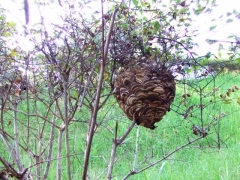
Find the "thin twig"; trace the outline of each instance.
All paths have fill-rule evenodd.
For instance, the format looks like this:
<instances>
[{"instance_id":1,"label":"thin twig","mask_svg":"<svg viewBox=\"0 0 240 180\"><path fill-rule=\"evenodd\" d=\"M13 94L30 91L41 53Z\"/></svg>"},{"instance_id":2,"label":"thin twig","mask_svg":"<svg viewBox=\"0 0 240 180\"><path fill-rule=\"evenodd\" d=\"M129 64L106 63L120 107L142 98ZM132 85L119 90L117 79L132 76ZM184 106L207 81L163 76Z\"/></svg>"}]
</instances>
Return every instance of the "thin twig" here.
<instances>
[{"instance_id":1,"label":"thin twig","mask_svg":"<svg viewBox=\"0 0 240 180\"><path fill-rule=\"evenodd\" d=\"M135 124L135 121L132 121L132 122L127 130L121 138L117 139L117 133L118 125L116 124L115 132L114 137L112 148L110 160L108 167L108 172L107 176L108 180L112 179L112 174L113 166L115 162L116 150L117 148L124 140L131 131Z\"/></svg>"},{"instance_id":2,"label":"thin twig","mask_svg":"<svg viewBox=\"0 0 240 180\"><path fill-rule=\"evenodd\" d=\"M50 160L52 156L52 150L54 139L55 126L51 126L51 132L49 140L49 146L48 151L47 160ZM51 163L51 161L48 161L45 168L43 176L43 180L47 179L48 174ZM55 117L57 116L54 116L52 121L53 123L54 125L55 123L57 118ZM54 108L54 111L56 111L56 105Z\"/></svg>"},{"instance_id":3,"label":"thin twig","mask_svg":"<svg viewBox=\"0 0 240 180\"><path fill-rule=\"evenodd\" d=\"M136 122L134 121L132 121L132 122L127 130L121 138L117 139L117 144L120 145L125 139L131 131L134 126Z\"/></svg>"},{"instance_id":4,"label":"thin twig","mask_svg":"<svg viewBox=\"0 0 240 180\"><path fill-rule=\"evenodd\" d=\"M22 165L20 159L19 144L19 139L18 132L19 134L18 128L18 124L17 113L18 112L14 111L14 143L15 157L14 161L15 161L18 167L19 171L22 171L23 167L22 169ZM14 105L14 109L17 109L17 102L15 102Z\"/></svg>"},{"instance_id":5,"label":"thin twig","mask_svg":"<svg viewBox=\"0 0 240 180\"><path fill-rule=\"evenodd\" d=\"M83 102L85 98L85 95L89 85L90 81L90 79L91 79L94 72L95 68L97 64L94 64L94 65L89 75L85 84L81 99L79 106L81 108L82 108Z\"/></svg>"},{"instance_id":6,"label":"thin twig","mask_svg":"<svg viewBox=\"0 0 240 180\"><path fill-rule=\"evenodd\" d=\"M59 129L58 142L57 158L58 159L57 162L57 180L61 180L62 164L61 160L60 156L61 157L62 150L62 146L63 130L61 129Z\"/></svg>"},{"instance_id":7,"label":"thin twig","mask_svg":"<svg viewBox=\"0 0 240 180\"><path fill-rule=\"evenodd\" d=\"M96 96L94 105L94 109L92 115L90 123L90 127L88 136L87 141L87 146L85 151L84 164L83 172L82 177L83 180L86 180L87 174L88 165L89 161L91 148L92 144L92 140L94 135L94 131L96 123L97 115L99 108L99 104L102 87L103 80L105 68L105 64L107 59L107 55L108 49L110 42L112 32L115 19L118 9L119 8L116 8L112 16L108 33L106 41L104 46L104 36L102 38L102 43L104 48L102 54L102 60L100 68L100 72ZM102 21L104 17L103 16L103 0L102 3ZM102 35L104 35L104 27L104 23L102 23L103 29Z\"/></svg>"},{"instance_id":8,"label":"thin twig","mask_svg":"<svg viewBox=\"0 0 240 180\"><path fill-rule=\"evenodd\" d=\"M119 122L116 122L115 132L114 137L112 148L110 161L108 166L108 170L107 179L111 180L110 179L112 178L112 173L114 162L114 161L116 154L116 150L118 145L116 140L117 140L118 123Z\"/></svg>"},{"instance_id":9,"label":"thin twig","mask_svg":"<svg viewBox=\"0 0 240 180\"><path fill-rule=\"evenodd\" d=\"M171 152L160 159L153 163L138 171L133 171L135 170L130 171L123 179L124 180L128 179L131 175L138 174L146 170L159 163L166 159L175 153L179 151L193 143L203 138L203 136L201 136L197 138L187 142L187 143L183 145Z\"/></svg>"},{"instance_id":10,"label":"thin twig","mask_svg":"<svg viewBox=\"0 0 240 180\"><path fill-rule=\"evenodd\" d=\"M68 98L68 94L67 90L69 78L66 74L63 78L64 82L63 80L64 86L63 84L64 94L64 116L65 132L65 138L66 154L67 168L67 172L68 180L71 180L71 176L70 159L70 155L69 157L70 153L69 140L69 130L68 128L69 124L68 115L69 107Z\"/></svg>"},{"instance_id":11,"label":"thin twig","mask_svg":"<svg viewBox=\"0 0 240 180\"><path fill-rule=\"evenodd\" d=\"M134 159L133 166L133 170L136 171L137 171L137 165L138 151L138 146L139 132L139 126L137 126L136 136L135 151Z\"/></svg>"}]
</instances>

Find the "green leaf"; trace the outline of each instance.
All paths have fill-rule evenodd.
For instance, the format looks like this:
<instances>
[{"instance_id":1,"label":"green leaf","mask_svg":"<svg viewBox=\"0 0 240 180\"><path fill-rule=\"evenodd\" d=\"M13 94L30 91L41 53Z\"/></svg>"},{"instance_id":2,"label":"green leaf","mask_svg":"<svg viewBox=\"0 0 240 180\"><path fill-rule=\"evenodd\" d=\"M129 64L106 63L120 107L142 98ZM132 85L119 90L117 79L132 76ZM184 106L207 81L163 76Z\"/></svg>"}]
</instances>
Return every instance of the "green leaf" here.
<instances>
[{"instance_id":1,"label":"green leaf","mask_svg":"<svg viewBox=\"0 0 240 180\"><path fill-rule=\"evenodd\" d=\"M11 33L6 31L5 31L1 34L5 37L10 37L11 35Z\"/></svg>"},{"instance_id":2,"label":"green leaf","mask_svg":"<svg viewBox=\"0 0 240 180\"><path fill-rule=\"evenodd\" d=\"M138 4L138 0L132 0L133 3L136 7Z\"/></svg>"},{"instance_id":3,"label":"green leaf","mask_svg":"<svg viewBox=\"0 0 240 180\"><path fill-rule=\"evenodd\" d=\"M211 57L211 53L210 52L205 56L204 60L203 58L201 62L200 60L200 65L204 66L205 65L209 63L209 58ZM209 53L210 53L210 54L209 55Z\"/></svg>"},{"instance_id":4,"label":"green leaf","mask_svg":"<svg viewBox=\"0 0 240 180\"><path fill-rule=\"evenodd\" d=\"M188 74L190 74L192 70L190 69L185 69L185 72Z\"/></svg>"},{"instance_id":5,"label":"green leaf","mask_svg":"<svg viewBox=\"0 0 240 180\"><path fill-rule=\"evenodd\" d=\"M146 2L142 1L141 2L142 7L146 7Z\"/></svg>"},{"instance_id":6,"label":"green leaf","mask_svg":"<svg viewBox=\"0 0 240 180\"><path fill-rule=\"evenodd\" d=\"M238 97L237 102L240 106L240 98L239 99Z\"/></svg>"},{"instance_id":7,"label":"green leaf","mask_svg":"<svg viewBox=\"0 0 240 180\"><path fill-rule=\"evenodd\" d=\"M11 21L12 22L7 22L8 27L12 28L16 27L16 23Z\"/></svg>"},{"instance_id":8,"label":"green leaf","mask_svg":"<svg viewBox=\"0 0 240 180\"><path fill-rule=\"evenodd\" d=\"M186 8L182 8L182 10L181 8L179 13L181 14L185 14L188 9Z\"/></svg>"},{"instance_id":9,"label":"green leaf","mask_svg":"<svg viewBox=\"0 0 240 180\"><path fill-rule=\"evenodd\" d=\"M240 63L240 58L236 58L235 60L239 63Z\"/></svg>"},{"instance_id":10,"label":"green leaf","mask_svg":"<svg viewBox=\"0 0 240 180\"><path fill-rule=\"evenodd\" d=\"M226 104L231 104L232 102L232 100L230 99L226 99L226 101L225 99L223 103Z\"/></svg>"},{"instance_id":11,"label":"green leaf","mask_svg":"<svg viewBox=\"0 0 240 180\"><path fill-rule=\"evenodd\" d=\"M186 19L185 18L181 18L180 17L179 22L184 22Z\"/></svg>"},{"instance_id":12,"label":"green leaf","mask_svg":"<svg viewBox=\"0 0 240 180\"><path fill-rule=\"evenodd\" d=\"M145 46L144 52L146 53L150 52L150 50L148 46L146 48Z\"/></svg>"},{"instance_id":13,"label":"green leaf","mask_svg":"<svg viewBox=\"0 0 240 180\"><path fill-rule=\"evenodd\" d=\"M220 58L222 57L222 53L220 52L218 52L219 59Z\"/></svg>"},{"instance_id":14,"label":"green leaf","mask_svg":"<svg viewBox=\"0 0 240 180\"><path fill-rule=\"evenodd\" d=\"M18 53L19 52L15 49L11 50L11 51L9 55L10 56L12 57L17 55Z\"/></svg>"},{"instance_id":15,"label":"green leaf","mask_svg":"<svg viewBox=\"0 0 240 180\"><path fill-rule=\"evenodd\" d=\"M226 38L230 38L237 37L235 35L231 35Z\"/></svg>"},{"instance_id":16,"label":"green leaf","mask_svg":"<svg viewBox=\"0 0 240 180\"><path fill-rule=\"evenodd\" d=\"M141 6L137 6L138 9L141 10ZM141 15L143 11L140 11Z\"/></svg>"},{"instance_id":17,"label":"green leaf","mask_svg":"<svg viewBox=\"0 0 240 180\"><path fill-rule=\"evenodd\" d=\"M233 19L229 19L225 22L229 23L233 22Z\"/></svg>"},{"instance_id":18,"label":"green leaf","mask_svg":"<svg viewBox=\"0 0 240 180\"><path fill-rule=\"evenodd\" d=\"M154 28L155 31L158 31L160 28L160 23L158 21L154 21L152 24Z\"/></svg>"},{"instance_id":19,"label":"green leaf","mask_svg":"<svg viewBox=\"0 0 240 180\"><path fill-rule=\"evenodd\" d=\"M125 23L121 24L121 25L123 29L127 29L128 25Z\"/></svg>"},{"instance_id":20,"label":"green leaf","mask_svg":"<svg viewBox=\"0 0 240 180\"><path fill-rule=\"evenodd\" d=\"M211 26L209 30L211 31L217 27L217 25L213 26Z\"/></svg>"}]
</instances>

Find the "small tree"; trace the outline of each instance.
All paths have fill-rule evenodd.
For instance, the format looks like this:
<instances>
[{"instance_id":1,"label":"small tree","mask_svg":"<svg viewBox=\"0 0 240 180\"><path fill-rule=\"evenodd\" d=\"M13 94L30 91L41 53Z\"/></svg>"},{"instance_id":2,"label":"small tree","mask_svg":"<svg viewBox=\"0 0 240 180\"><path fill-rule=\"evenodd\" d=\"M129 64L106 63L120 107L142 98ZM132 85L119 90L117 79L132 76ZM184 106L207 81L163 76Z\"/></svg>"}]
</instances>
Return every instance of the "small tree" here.
<instances>
[{"instance_id":1,"label":"small tree","mask_svg":"<svg viewBox=\"0 0 240 180\"><path fill-rule=\"evenodd\" d=\"M123 161L125 157L117 154L117 150L131 150L132 164L129 172L116 173L116 176L126 179L133 175L138 174L162 162L177 152L197 141L221 148L221 139L219 129L221 119L227 115L225 111L219 111L218 115L214 114L210 120L208 111L219 110L216 104L240 102L229 95L238 91L238 86L230 87L228 91L219 90L221 86L217 85L216 80L221 71L213 71L207 65L211 54L199 58L192 50L195 45L189 31L193 13L200 14L213 6L207 2L205 7L200 2L170 1L170 7L158 2L138 1L131 1L111 2L115 5L104 14L104 4L102 0L102 10L99 17L95 16L89 19L79 12L79 8L85 7L87 3L79 2L77 7L75 3L58 1L59 6L68 7L62 18L62 24L52 24L50 29L46 24L42 15L40 24L27 28L25 32L33 46L30 51L26 51L17 46L13 48L8 47L7 41L14 33L14 24L6 22L6 18L2 12L1 17L0 43L1 83L1 125L0 129L1 143L5 150L0 156L0 160L4 167L0 175L2 179L12 176L19 179L46 179L52 176L57 179L73 179L82 175L82 179L93 178L97 179L103 176L109 179L113 179L118 161ZM160 154L158 148L151 147L156 139L150 139L148 148L145 141L141 142L139 126L134 130L135 120L125 126L125 115L122 120L117 118L116 122L107 121L106 103L116 104L110 97L115 87L114 83L120 71L139 64L146 64L152 67L165 67L174 74L177 88L176 95L168 116L178 119L183 119L182 123L186 126L187 135L183 135L184 141L180 142L171 149L167 147L162 148ZM91 153L99 142L113 147L108 152L104 152L104 159L110 159L97 171L98 175L94 176L95 171L89 165L93 166ZM114 140L96 142L93 138L104 140L103 134L97 132L106 129ZM236 41L232 48L231 61L237 56L239 45L239 39L235 37ZM124 144L136 132L136 140L133 148ZM29 9L27 1L25 1L26 22L29 21ZM217 141L208 141L208 135L217 134ZM147 132L159 138L163 137L155 131ZM139 154L144 154L145 159L139 160ZM19 71L19 63L26 71ZM38 3L39 9L45 4ZM112 114L110 119L115 119ZM193 6L194 12L190 11ZM143 147L145 151L140 151ZM191 98L195 98L193 102Z\"/></svg>"}]
</instances>

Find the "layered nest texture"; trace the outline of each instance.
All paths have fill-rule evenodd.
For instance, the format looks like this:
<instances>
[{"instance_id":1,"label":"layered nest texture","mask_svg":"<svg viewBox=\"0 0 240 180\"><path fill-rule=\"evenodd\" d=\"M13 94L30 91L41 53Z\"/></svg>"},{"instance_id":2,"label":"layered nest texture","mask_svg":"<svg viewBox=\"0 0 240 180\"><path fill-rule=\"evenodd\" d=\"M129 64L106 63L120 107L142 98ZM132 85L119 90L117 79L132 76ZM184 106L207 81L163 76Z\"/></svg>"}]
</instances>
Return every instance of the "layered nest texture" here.
<instances>
[{"instance_id":1,"label":"layered nest texture","mask_svg":"<svg viewBox=\"0 0 240 180\"><path fill-rule=\"evenodd\" d=\"M130 120L135 121L139 125L152 129L156 127L154 124L162 119L166 112L170 110L170 106L174 99L176 90L174 78L170 70L169 70L163 65L159 67L147 66L130 67L122 69L119 73L114 84L114 89L113 93L120 107L124 112Z\"/></svg>"}]
</instances>

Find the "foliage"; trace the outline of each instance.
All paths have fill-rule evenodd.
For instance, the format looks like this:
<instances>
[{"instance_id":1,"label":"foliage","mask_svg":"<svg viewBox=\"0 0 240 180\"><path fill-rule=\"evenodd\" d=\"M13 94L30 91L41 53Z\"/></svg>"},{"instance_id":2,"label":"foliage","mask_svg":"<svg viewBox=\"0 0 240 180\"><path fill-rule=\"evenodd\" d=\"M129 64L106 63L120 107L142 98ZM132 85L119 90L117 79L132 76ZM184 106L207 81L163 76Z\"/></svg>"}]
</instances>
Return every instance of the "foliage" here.
<instances>
[{"instance_id":1,"label":"foliage","mask_svg":"<svg viewBox=\"0 0 240 180\"><path fill-rule=\"evenodd\" d=\"M220 149L231 135L224 133L224 128L228 127L228 122L223 120L231 117L236 118L232 112L233 108L237 111L239 104L239 85L230 83L238 80L239 76L235 75L222 76L223 69L230 63L239 61L239 40L238 36L230 37L236 40L230 47L230 60L226 61L214 70L207 64L216 56L210 53L203 57L199 57L192 49L197 45L192 38L195 31L190 29L193 14L200 15L209 11L215 1L193 2L174 0L165 2L136 0L117 2L111 1L112 5L107 12L96 13L90 18L78 11L89 3L81 2L64 2L59 0L58 5L65 9L61 23L53 23L48 26L42 13L40 23L26 28L24 38L29 39L33 47L26 51L19 40L14 47L9 45L10 40L16 37L15 23L7 21L4 11L0 11L0 74L1 106L0 113L1 119L0 134L1 140L0 159L1 165L0 178L13 177L20 179L78 179L82 174L82 179L117 178L126 179L133 175L138 174L147 178L156 177L156 174L167 175L161 172L165 168L172 168L168 160L171 156L188 160L188 155L193 157L200 152L180 151L186 147L203 149L211 147ZM169 113L153 132L140 127L136 127L123 115L115 101L111 96L114 81L119 71L123 68L134 67L139 63L139 57L141 62L155 66L160 64L166 66L176 76L177 88L176 97ZM45 3L37 3L39 9L52 4L50 1ZM29 20L29 9L25 10L27 24ZM216 43L221 41L208 39L208 43ZM214 24L209 30L215 30ZM153 169L150 176L146 174Z\"/></svg>"}]
</instances>

